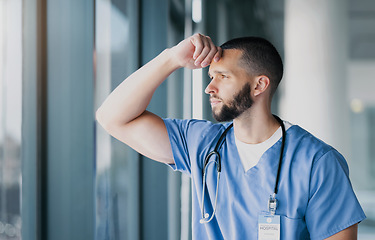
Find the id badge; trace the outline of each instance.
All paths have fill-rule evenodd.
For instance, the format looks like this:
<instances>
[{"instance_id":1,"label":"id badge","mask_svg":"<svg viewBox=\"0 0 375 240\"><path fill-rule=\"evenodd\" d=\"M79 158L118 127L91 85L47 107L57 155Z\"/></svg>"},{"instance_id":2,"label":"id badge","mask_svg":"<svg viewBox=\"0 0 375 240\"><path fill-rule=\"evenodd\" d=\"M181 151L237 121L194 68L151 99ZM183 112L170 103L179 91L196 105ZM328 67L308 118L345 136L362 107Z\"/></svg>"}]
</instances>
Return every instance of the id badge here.
<instances>
[{"instance_id":1,"label":"id badge","mask_svg":"<svg viewBox=\"0 0 375 240\"><path fill-rule=\"evenodd\" d=\"M258 240L280 240L280 216L278 215L264 214L260 214L258 218Z\"/></svg>"}]
</instances>

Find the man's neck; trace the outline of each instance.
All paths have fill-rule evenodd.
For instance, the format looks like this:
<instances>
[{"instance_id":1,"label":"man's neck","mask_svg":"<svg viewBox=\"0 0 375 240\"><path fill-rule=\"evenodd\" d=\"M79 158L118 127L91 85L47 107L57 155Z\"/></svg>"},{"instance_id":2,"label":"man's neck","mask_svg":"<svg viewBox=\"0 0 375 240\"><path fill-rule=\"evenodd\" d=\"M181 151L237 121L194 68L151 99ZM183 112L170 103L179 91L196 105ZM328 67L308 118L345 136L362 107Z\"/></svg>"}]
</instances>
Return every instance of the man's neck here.
<instances>
[{"instance_id":1,"label":"man's neck","mask_svg":"<svg viewBox=\"0 0 375 240\"><path fill-rule=\"evenodd\" d=\"M250 111L247 113L245 113L238 118L234 120L234 132L237 139L243 142L250 144L255 144L263 142L272 136L275 132L280 126L278 122L273 116L270 111L265 110L263 111Z\"/></svg>"}]
</instances>

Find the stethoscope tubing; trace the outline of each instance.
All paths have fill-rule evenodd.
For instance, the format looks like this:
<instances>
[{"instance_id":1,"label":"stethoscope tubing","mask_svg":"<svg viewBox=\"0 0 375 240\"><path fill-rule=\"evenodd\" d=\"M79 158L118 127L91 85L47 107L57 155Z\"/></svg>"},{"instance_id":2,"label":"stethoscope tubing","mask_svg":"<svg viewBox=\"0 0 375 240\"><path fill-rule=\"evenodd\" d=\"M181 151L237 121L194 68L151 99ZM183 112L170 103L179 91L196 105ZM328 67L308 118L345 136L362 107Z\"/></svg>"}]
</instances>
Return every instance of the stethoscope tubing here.
<instances>
[{"instance_id":1,"label":"stethoscope tubing","mask_svg":"<svg viewBox=\"0 0 375 240\"><path fill-rule=\"evenodd\" d=\"M224 141L224 139L228 131L234 126L232 122L224 131L221 135L213 151L210 152L205 158L205 159L202 171L203 171L203 178L202 201L202 218L200 221L202 224L210 222L213 218L216 212L217 201L218 197L218 191L221 169L221 156L219 150ZM210 162L209 161L212 155L216 155L217 159L216 161L217 167L217 175L218 173L217 180L215 198L215 200L213 212L210 218L209 214L204 212L204 203L206 183L206 169ZM284 124L282 120L277 116L273 115L280 125L282 129L282 143L280 153L277 173L273 196L273 197L278 193L278 188L283 157L285 145L285 138L286 132Z\"/></svg>"}]
</instances>

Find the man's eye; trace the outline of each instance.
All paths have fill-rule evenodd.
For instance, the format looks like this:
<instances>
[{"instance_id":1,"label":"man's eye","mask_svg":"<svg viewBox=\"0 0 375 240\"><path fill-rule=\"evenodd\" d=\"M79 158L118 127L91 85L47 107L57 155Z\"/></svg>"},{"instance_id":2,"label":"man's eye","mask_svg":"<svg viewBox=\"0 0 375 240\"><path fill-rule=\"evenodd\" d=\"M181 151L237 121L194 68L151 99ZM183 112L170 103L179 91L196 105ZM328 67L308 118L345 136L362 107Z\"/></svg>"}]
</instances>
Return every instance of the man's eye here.
<instances>
[{"instance_id":1,"label":"man's eye","mask_svg":"<svg viewBox=\"0 0 375 240\"><path fill-rule=\"evenodd\" d=\"M222 78L228 78L228 76L226 75L222 75Z\"/></svg>"}]
</instances>

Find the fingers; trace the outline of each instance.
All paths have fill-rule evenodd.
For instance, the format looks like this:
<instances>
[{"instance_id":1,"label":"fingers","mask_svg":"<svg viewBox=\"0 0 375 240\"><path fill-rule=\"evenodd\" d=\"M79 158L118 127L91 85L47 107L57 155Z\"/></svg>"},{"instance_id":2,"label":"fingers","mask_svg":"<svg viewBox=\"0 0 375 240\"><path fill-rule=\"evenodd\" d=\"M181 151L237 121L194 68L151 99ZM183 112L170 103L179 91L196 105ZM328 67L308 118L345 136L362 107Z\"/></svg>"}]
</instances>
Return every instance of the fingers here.
<instances>
[{"instance_id":1,"label":"fingers","mask_svg":"<svg viewBox=\"0 0 375 240\"><path fill-rule=\"evenodd\" d=\"M195 50L193 56L195 66L200 67L205 67L209 65L212 61L213 60L217 62L218 61L219 61L222 54L222 51L220 47L215 46L210 37L198 33L192 36L191 39L192 44L195 46Z\"/></svg>"},{"instance_id":2,"label":"fingers","mask_svg":"<svg viewBox=\"0 0 375 240\"><path fill-rule=\"evenodd\" d=\"M217 62L219 61L222 55L223 51L221 47L217 47L218 50L214 56L214 61Z\"/></svg>"},{"instance_id":3,"label":"fingers","mask_svg":"<svg viewBox=\"0 0 375 240\"><path fill-rule=\"evenodd\" d=\"M201 53L204 47L205 43L205 36L202 35L198 33L191 37L191 41L194 46L195 46L195 50L193 55L193 59L197 61L197 59Z\"/></svg>"}]
</instances>

